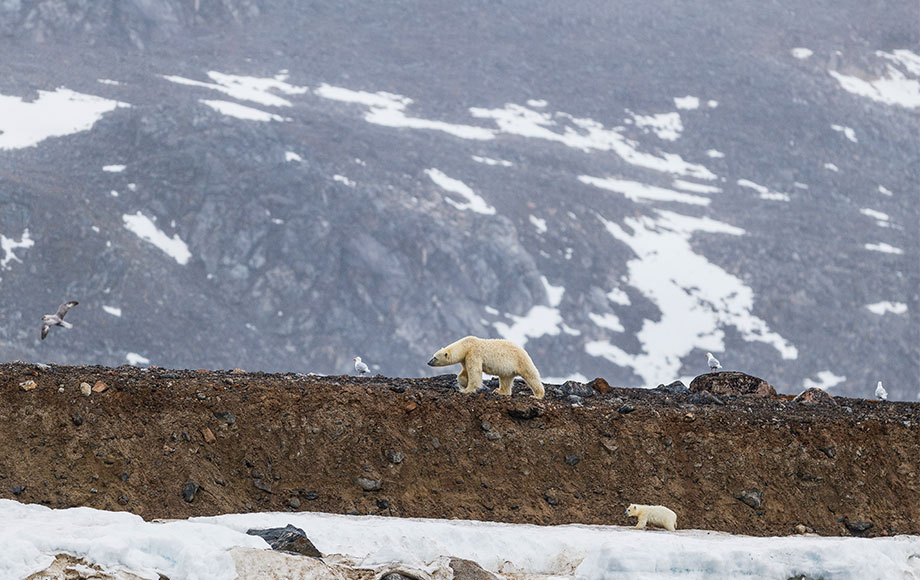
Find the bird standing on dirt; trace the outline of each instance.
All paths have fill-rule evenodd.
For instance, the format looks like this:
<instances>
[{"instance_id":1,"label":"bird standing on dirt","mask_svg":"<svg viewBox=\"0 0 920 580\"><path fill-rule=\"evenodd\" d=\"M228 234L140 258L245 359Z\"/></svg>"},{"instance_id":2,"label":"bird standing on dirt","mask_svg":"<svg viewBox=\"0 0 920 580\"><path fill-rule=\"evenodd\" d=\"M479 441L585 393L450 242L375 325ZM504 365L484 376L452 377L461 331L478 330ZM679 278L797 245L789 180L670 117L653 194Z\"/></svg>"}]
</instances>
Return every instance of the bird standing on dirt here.
<instances>
[{"instance_id":1,"label":"bird standing on dirt","mask_svg":"<svg viewBox=\"0 0 920 580\"><path fill-rule=\"evenodd\" d=\"M875 394L877 398L883 401L887 401L888 396L887 392L884 388L881 381L878 381L875 391Z\"/></svg>"},{"instance_id":2,"label":"bird standing on dirt","mask_svg":"<svg viewBox=\"0 0 920 580\"><path fill-rule=\"evenodd\" d=\"M72 324L64 321L63 319L66 314L72 307L77 305L78 301L70 301L61 305L55 314L47 314L42 316L43 325L42 323L41 339L44 340L48 334L51 326L61 326L65 328L72 328Z\"/></svg>"},{"instance_id":3,"label":"bird standing on dirt","mask_svg":"<svg viewBox=\"0 0 920 580\"><path fill-rule=\"evenodd\" d=\"M718 360L709 352L707 352L706 355L708 359L708 365L711 373L718 369L722 369L722 366Z\"/></svg>"},{"instance_id":4,"label":"bird standing on dirt","mask_svg":"<svg viewBox=\"0 0 920 580\"><path fill-rule=\"evenodd\" d=\"M361 357L353 357L355 370L359 375L363 375L369 371L369 367L363 362L362 363Z\"/></svg>"}]
</instances>

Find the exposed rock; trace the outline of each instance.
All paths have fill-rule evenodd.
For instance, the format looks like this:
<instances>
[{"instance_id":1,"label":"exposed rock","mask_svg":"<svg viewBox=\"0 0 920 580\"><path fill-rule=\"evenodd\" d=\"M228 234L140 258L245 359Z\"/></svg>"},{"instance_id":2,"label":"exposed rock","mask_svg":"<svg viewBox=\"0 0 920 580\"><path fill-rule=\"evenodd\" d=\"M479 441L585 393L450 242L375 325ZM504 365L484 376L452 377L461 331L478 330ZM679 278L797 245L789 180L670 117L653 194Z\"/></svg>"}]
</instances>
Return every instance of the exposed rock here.
<instances>
[{"instance_id":1,"label":"exposed rock","mask_svg":"<svg viewBox=\"0 0 920 580\"><path fill-rule=\"evenodd\" d=\"M598 393L605 394L609 393L612 389L606 380L603 378L598 377L588 383L586 385Z\"/></svg>"},{"instance_id":2,"label":"exposed rock","mask_svg":"<svg viewBox=\"0 0 920 580\"><path fill-rule=\"evenodd\" d=\"M231 412L227 411L214 411L213 414L215 418L231 427L233 425L236 423L236 419L235 415Z\"/></svg>"},{"instance_id":3,"label":"exposed rock","mask_svg":"<svg viewBox=\"0 0 920 580\"><path fill-rule=\"evenodd\" d=\"M98 381L93 385L92 390L93 392L100 393L106 391L109 387L107 384L101 381Z\"/></svg>"},{"instance_id":4,"label":"exposed rock","mask_svg":"<svg viewBox=\"0 0 920 580\"><path fill-rule=\"evenodd\" d=\"M25 486L19 485L15 486L10 486L10 490L13 495L18 496L26 489Z\"/></svg>"},{"instance_id":5,"label":"exposed rock","mask_svg":"<svg viewBox=\"0 0 920 580\"><path fill-rule=\"evenodd\" d=\"M573 405L578 405L580 406L585 404L585 399L579 396L574 394L570 394L565 397L566 402Z\"/></svg>"},{"instance_id":6,"label":"exposed rock","mask_svg":"<svg viewBox=\"0 0 920 580\"><path fill-rule=\"evenodd\" d=\"M496 431L489 431L485 433L485 438L488 440L494 441L502 439L502 435Z\"/></svg>"},{"instance_id":7,"label":"exposed rock","mask_svg":"<svg viewBox=\"0 0 920 580\"><path fill-rule=\"evenodd\" d=\"M693 392L708 391L716 395L749 395L759 397L771 397L776 395L775 389L768 383L762 379L738 371L726 371L700 375L692 380L689 389Z\"/></svg>"},{"instance_id":8,"label":"exposed rock","mask_svg":"<svg viewBox=\"0 0 920 580\"><path fill-rule=\"evenodd\" d=\"M216 437L210 428L204 427L201 431L205 442L210 444L216 442Z\"/></svg>"},{"instance_id":9,"label":"exposed rock","mask_svg":"<svg viewBox=\"0 0 920 580\"><path fill-rule=\"evenodd\" d=\"M404 460L405 456L402 452L392 450L388 450L386 454L388 461L394 464L400 464Z\"/></svg>"},{"instance_id":10,"label":"exposed rock","mask_svg":"<svg viewBox=\"0 0 920 580\"><path fill-rule=\"evenodd\" d=\"M623 414L627 414L631 413L635 411L635 407L633 405L629 404L623 404L616 410L620 413Z\"/></svg>"},{"instance_id":11,"label":"exposed rock","mask_svg":"<svg viewBox=\"0 0 920 580\"><path fill-rule=\"evenodd\" d=\"M816 387L807 389L796 396L793 400L793 402L812 405L832 405L836 407L837 403L832 396L822 389Z\"/></svg>"},{"instance_id":12,"label":"exposed rock","mask_svg":"<svg viewBox=\"0 0 920 580\"><path fill-rule=\"evenodd\" d=\"M573 454L565 457L565 462L569 465L574 466L578 464L581 460L581 457L577 455Z\"/></svg>"},{"instance_id":13,"label":"exposed rock","mask_svg":"<svg viewBox=\"0 0 920 580\"><path fill-rule=\"evenodd\" d=\"M269 482L268 482L263 478L257 478L253 480L253 485L258 489L267 493L271 494L273 493L272 488Z\"/></svg>"},{"instance_id":14,"label":"exposed rock","mask_svg":"<svg viewBox=\"0 0 920 580\"><path fill-rule=\"evenodd\" d=\"M299 509L301 506L301 501L296 496L292 496L288 501L288 505L293 509Z\"/></svg>"},{"instance_id":15,"label":"exposed rock","mask_svg":"<svg viewBox=\"0 0 920 580\"><path fill-rule=\"evenodd\" d=\"M757 489L753 489L749 490L744 490L734 497L755 510L760 509L762 504L762 492Z\"/></svg>"},{"instance_id":16,"label":"exposed rock","mask_svg":"<svg viewBox=\"0 0 920 580\"><path fill-rule=\"evenodd\" d=\"M666 385L660 384L651 391L663 394L671 394L682 395L687 394L691 391L683 382L678 380Z\"/></svg>"},{"instance_id":17,"label":"exposed rock","mask_svg":"<svg viewBox=\"0 0 920 580\"><path fill-rule=\"evenodd\" d=\"M822 452L829 458L833 459L835 457L836 453L835 446L831 445L826 447L820 448L818 449Z\"/></svg>"},{"instance_id":18,"label":"exposed rock","mask_svg":"<svg viewBox=\"0 0 920 580\"><path fill-rule=\"evenodd\" d=\"M845 520L845 526L851 533L856 534L860 534L864 533L873 527L873 523L869 522Z\"/></svg>"},{"instance_id":19,"label":"exposed rock","mask_svg":"<svg viewBox=\"0 0 920 580\"><path fill-rule=\"evenodd\" d=\"M380 489L382 484L380 480L363 477L359 477L354 481L365 491L376 491Z\"/></svg>"},{"instance_id":20,"label":"exposed rock","mask_svg":"<svg viewBox=\"0 0 920 580\"><path fill-rule=\"evenodd\" d=\"M524 420L530 420L542 416L544 413L543 409L537 405L524 406L516 406L508 409L507 412L512 418Z\"/></svg>"},{"instance_id":21,"label":"exposed rock","mask_svg":"<svg viewBox=\"0 0 920 580\"><path fill-rule=\"evenodd\" d=\"M809 534L814 533L814 529L801 523L794 526L794 530L796 534Z\"/></svg>"},{"instance_id":22,"label":"exposed rock","mask_svg":"<svg viewBox=\"0 0 920 580\"><path fill-rule=\"evenodd\" d=\"M498 580L498 577L484 569L474 561L457 558L451 558L449 565L453 572L453 580Z\"/></svg>"},{"instance_id":23,"label":"exposed rock","mask_svg":"<svg viewBox=\"0 0 920 580\"><path fill-rule=\"evenodd\" d=\"M22 391L29 391L36 388L37 384L32 380L26 380L28 381L21 382L19 385Z\"/></svg>"},{"instance_id":24,"label":"exposed rock","mask_svg":"<svg viewBox=\"0 0 920 580\"><path fill-rule=\"evenodd\" d=\"M586 384L575 381L566 381L561 387L561 389L565 395L574 395L583 398L589 398L595 396L596 392L594 388Z\"/></svg>"},{"instance_id":25,"label":"exposed rock","mask_svg":"<svg viewBox=\"0 0 920 580\"><path fill-rule=\"evenodd\" d=\"M275 550L294 553L316 558L322 558L322 555L306 535L303 530L288 523L284 528L252 529L247 530L247 534L261 537Z\"/></svg>"},{"instance_id":26,"label":"exposed rock","mask_svg":"<svg viewBox=\"0 0 920 580\"><path fill-rule=\"evenodd\" d=\"M193 482L187 482L183 488L183 499L188 503L192 503L195 499L196 495L200 488L200 486Z\"/></svg>"},{"instance_id":27,"label":"exposed rock","mask_svg":"<svg viewBox=\"0 0 920 580\"><path fill-rule=\"evenodd\" d=\"M686 401L693 404L702 405L712 404L721 405L726 405L723 401L708 391L701 391L690 394Z\"/></svg>"},{"instance_id":28,"label":"exposed rock","mask_svg":"<svg viewBox=\"0 0 920 580\"><path fill-rule=\"evenodd\" d=\"M92 393L92 387L89 383L83 382L80 385L80 389L82 394L86 396L90 396Z\"/></svg>"}]
</instances>

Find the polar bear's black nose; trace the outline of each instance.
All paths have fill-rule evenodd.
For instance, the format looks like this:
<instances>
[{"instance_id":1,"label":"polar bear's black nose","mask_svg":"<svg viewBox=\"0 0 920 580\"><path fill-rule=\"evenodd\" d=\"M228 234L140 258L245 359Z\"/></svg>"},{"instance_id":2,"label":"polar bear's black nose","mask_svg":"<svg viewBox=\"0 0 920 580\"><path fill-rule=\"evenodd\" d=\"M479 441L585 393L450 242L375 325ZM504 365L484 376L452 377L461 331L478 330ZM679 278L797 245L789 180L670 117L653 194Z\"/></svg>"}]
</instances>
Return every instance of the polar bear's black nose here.
<instances>
[{"instance_id":1,"label":"polar bear's black nose","mask_svg":"<svg viewBox=\"0 0 920 580\"><path fill-rule=\"evenodd\" d=\"M428 362L427 364L430 366L436 366L436 357L432 357Z\"/></svg>"}]
</instances>

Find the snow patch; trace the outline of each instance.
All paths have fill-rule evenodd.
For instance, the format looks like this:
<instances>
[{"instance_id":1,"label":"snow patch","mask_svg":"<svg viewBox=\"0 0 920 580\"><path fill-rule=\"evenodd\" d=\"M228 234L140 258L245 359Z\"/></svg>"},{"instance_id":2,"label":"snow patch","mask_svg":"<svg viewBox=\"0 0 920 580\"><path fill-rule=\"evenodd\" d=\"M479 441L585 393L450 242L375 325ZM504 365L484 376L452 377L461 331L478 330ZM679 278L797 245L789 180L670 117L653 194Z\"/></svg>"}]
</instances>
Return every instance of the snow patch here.
<instances>
[{"instance_id":1,"label":"snow patch","mask_svg":"<svg viewBox=\"0 0 920 580\"><path fill-rule=\"evenodd\" d=\"M798 351L789 341L770 329L766 321L754 315L754 292L740 280L693 251L691 241L694 234L700 232L740 236L745 234L744 230L706 217L698 218L656 209L657 217L642 216L626 218L625 227L598 216L611 235L632 249L637 256L627 263L627 281L657 306L660 314L657 320L646 319L636 336L642 346L639 353L631 354L608 341L592 341L585 344L587 354L604 358L624 368L631 368L646 384L653 385L673 380L680 375L683 357L698 351L724 351L724 327L734 327L745 341L765 343L775 348L783 359L797 359Z\"/></svg>"},{"instance_id":2,"label":"snow patch","mask_svg":"<svg viewBox=\"0 0 920 580\"><path fill-rule=\"evenodd\" d=\"M846 376L839 376L828 370L817 372L816 380L813 380L807 377L803 382L803 386L805 389L814 388L819 388L825 390L832 388L842 383L846 380Z\"/></svg>"},{"instance_id":3,"label":"snow patch","mask_svg":"<svg viewBox=\"0 0 920 580\"><path fill-rule=\"evenodd\" d=\"M26 249L34 246L34 240L31 239L28 228L26 228L18 241L0 234L0 249L3 253L3 257L0 260L0 270L8 270L10 261L23 262L13 251L17 249Z\"/></svg>"},{"instance_id":4,"label":"snow patch","mask_svg":"<svg viewBox=\"0 0 920 580\"><path fill-rule=\"evenodd\" d=\"M877 224L882 227L889 227L890 225L889 219L890 219L888 214L875 210L868 208L861 208L860 213L869 217L876 220Z\"/></svg>"},{"instance_id":5,"label":"snow patch","mask_svg":"<svg viewBox=\"0 0 920 580\"><path fill-rule=\"evenodd\" d=\"M488 129L474 126L449 123L407 116L405 110L414 101L407 97L382 91L374 93L352 90L323 84L313 92L319 97L342 102L363 105L370 109L364 118L368 122L384 126L434 130L441 131L460 138L476 140L487 140L494 139L494 133Z\"/></svg>"},{"instance_id":6,"label":"snow patch","mask_svg":"<svg viewBox=\"0 0 920 580\"><path fill-rule=\"evenodd\" d=\"M824 168L834 172L839 172L839 168L835 164L831 163L828 162L823 165Z\"/></svg>"},{"instance_id":7,"label":"snow patch","mask_svg":"<svg viewBox=\"0 0 920 580\"><path fill-rule=\"evenodd\" d=\"M125 103L76 92L62 87L52 91L38 91L38 98L30 102L18 97L7 96L0 94L0 109L3 113L0 117L0 150L7 150L31 147L50 137L59 137L89 130L103 115L120 107L129 107Z\"/></svg>"},{"instance_id":8,"label":"snow patch","mask_svg":"<svg viewBox=\"0 0 920 580\"><path fill-rule=\"evenodd\" d=\"M509 314L505 315L512 320L512 325L499 321L491 323L502 338L524 347L529 339L545 336L557 336L564 325L562 317L558 308L566 289L562 286L554 286L549 283L546 277L542 275L541 279L547 294L549 305L538 305L531 307L527 314L519 316Z\"/></svg>"},{"instance_id":9,"label":"snow patch","mask_svg":"<svg viewBox=\"0 0 920 580\"><path fill-rule=\"evenodd\" d=\"M706 155L711 158L724 158L725 154L720 151L714 149L710 149L706 151Z\"/></svg>"},{"instance_id":10,"label":"snow patch","mask_svg":"<svg viewBox=\"0 0 920 580\"><path fill-rule=\"evenodd\" d=\"M684 97L678 97L674 98L676 108L683 110L694 110L699 108L700 104L700 99L697 97L688 95Z\"/></svg>"},{"instance_id":11,"label":"snow patch","mask_svg":"<svg viewBox=\"0 0 920 580\"><path fill-rule=\"evenodd\" d=\"M347 177L342 175L337 174L333 176L333 180L340 183L352 188L356 186L356 182L355 182Z\"/></svg>"},{"instance_id":12,"label":"snow patch","mask_svg":"<svg viewBox=\"0 0 920 580\"><path fill-rule=\"evenodd\" d=\"M117 317L121 317L122 313L121 308L107 305L103 305L102 308L105 312L113 316Z\"/></svg>"},{"instance_id":13,"label":"snow patch","mask_svg":"<svg viewBox=\"0 0 920 580\"><path fill-rule=\"evenodd\" d=\"M132 232L145 241L149 242L174 259L181 265L185 265L191 259L191 254L185 242L176 233L170 238L154 224L154 222L139 210L134 215L126 214L122 216L125 228Z\"/></svg>"},{"instance_id":14,"label":"snow patch","mask_svg":"<svg viewBox=\"0 0 920 580\"><path fill-rule=\"evenodd\" d=\"M265 106L280 107L292 107L292 102L276 94L297 95L306 93L309 89L288 84L286 80L287 76L283 74L277 75L273 78L264 78L226 74L210 70L207 74L213 83L198 81L178 76L164 75L165 79L171 82L187 86L211 89L225 94L235 99L258 103Z\"/></svg>"},{"instance_id":15,"label":"snow patch","mask_svg":"<svg viewBox=\"0 0 920 580\"><path fill-rule=\"evenodd\" d=\"M708 194L718 193L723 190L719 187L691 182L679 179L675 179L671 184L676 188L697 193Z\"/></svg>"},{"instance_id":16,"label":"snow patch","mask_svg":"<svg viewBox=\"0 0 920 580\"><path fill-rule=\"evenodd\" d=\"M906 303L885 301L867 305L866 308L873 313L881 316L887 313L890 313L898 315L906 313L908 311L908 307Z\"/></svg>"},{"instance_id":17,"label":"snow patch","mask_svg":"<svg viewBox=\"0 0 920 580\"><path fill-rule=\"evenodd\" d=\"M460 210L470 210L485 215L494 215L496 212L495 208L487 204L485 200L474 192L471 188L459 180L451 178L446 175L438 169L428 169L424 171L439 187L448 192L456 194L464 198L466 202L458 202L448 197L444 197L445 201Z\"/></svg>"},{"instance_id":18,"label":"snow patch","mask_svg":"<svg viewBox=\"0 0 920 580\"><path fill-rule=\"evenodd\" d=\"M588 316L593 323L598 326L615 332L625 332L625 329L617 316L612 313L607 313L600 315L593 313L589 313Z\"/></svg>"},{"instance_id":19,"label":"snow patch","mask_svg":"<svg viewBox=\"0 0 920 580\"><path fill-rule=\"evenodd\" d=\"M118 173L122 172L126 169L126 165L114 165L106 165L101 169L105 172Z\"/></svg>"},{"instance_id":20,"label":"snow patch","mask_svg":"<svg viewBox=\"0 0 920 580\"><path fill-rule=\"evenodd\" d=\"M884 195L889 196L893 196L893 192L881 185L878 185L878 191Z\"/></svg>"},{"instance_id":21,"label":"snow patch","mask_svg":"<svg viewBox=\"0 0 920 580\"><path fill-rule=\"evenodd\" d=\"M279 115L270 113L251 107L228 101L200 99L200 102L225 115L244 120L248 120L265 122L270 121L284 121L285 119Z\"/></svg>"},{"instance_id":22,"label":"snow patch","mask_svg":"<svg viewBox=\"0 0 920 580\"><path fill-rule=\"evenodd\" d=\"M285 162L302 162L302 157L298 154L294 152L290 151L285 151Z\"/></svg>"},{"instance_id":23,"label":"snow patch","mask_svg":"<svg viewBox=\"0 0 920 580\"><path fill-rule=\"evenodd\" d=\"M548 228L547 228L545 219L537 218L536 216L530 215L529 218L530 223L534 226L539 234L543 234L547 232Z\"/></svg>"},{"instance_id":24,"label":"snow patch","mask_svg":"<svg viewBox=\"0 0 920 580\"><path fill-rule=\"evenodd\" d=\"M802 60L807 59L813 55L813 51L807 48L798 47L791 50L792 57Z\"/></svg>"},{"instance_id":25,"label":"snow patch","mask_svg":"<svg viewBox=\"0 0 920 580\"><path fill-rule=\"evenodd\" d=\"M129 365L136 366L149 364L151 360L137 353L132 352L128 352L125 357Z\"/></svg>"},{"instance_id":26,"label":"snow patch","mask_svg":"<svg viewBox=\"0 0 920 580\"><path fill-rule=\"evenodd\" d=\"M892 254L896 255L900 255L904 253L902 249L892 246L886 243L881 242L876 244L868 243L864 245L865 249L879 252Z\"/></svg>"},{"instance_id":27,"label":"snow patch","mask_svg":"<svg viewBox=\"0 0 920 580\"><path fill-rule=\"evenodd\" d=\"M761 199L772 201L782 201L789 202L791 199L789 194L772 191L766 187L746 179L740 179L736 181L738 185L758 192Z\"/></svg>"},{"instance_id":28,"label":"snow patch","mask_svg":"<svg viewBox=\"0 0 920 580\"><path fill-rule=\"evenodd\" d=\"M683 130L682 122L679 113L674 112L646 116L633 114L632 116L636 126L645 130L654 132L660 139L670 141L676 141L680 136Z\"/></svg>"},{"instance_id":29,"label":"snow patch","mask_svg":"<svg viewBox=\"0 0 920 580\"><path fill-rule=\"evenodd\" d=\"M844 134L847 139L854 143L859 143L855 135L855 131L849 127L836 124L832 124L831 127L834 131L841 132Z\"/></svg>"},{"instance_id":30,"label":"snow patch","mask_svg":"<svg viewBox=\"0 0 920 580\"><path fill-rule=\"evenodd\" d=\"M492 166L497 166L509 167L513 165L513 163L509 161L473 155L472 159L477 162Z\"/></svg>"},{"instance_id":31,"label":"snow patch","mask_svg":"<svg viewBox=\"0 0 920 580\"><path fill-rule=\"evenodd\" d=\"M896 50L891 53L877 51L875 55L890 61L895 64L887 64L887 74L883 77L872 80L842 74L836 71L827 71L838 82L843 89L849 92L884 104L912 108L920 107L920 81L916 78L909 78L908 74L915 77L920 76L920 56L908 50Z\"/></svg>"},{"instance_id":32,"label":"snow patch","mask_svg":"<svg viewBox=\"0 0 920 580\"><path fill-rule=\"evenodd\" d=\"M675 202L696 205L708 206L712 201L708 198L689 194L632 181L612 178L601 178L584 175L580 175L578 179L583 183L611 191L623 194L626 198L638 203L649 201Z\"/></svg>"},{"instance_id":33,"label":"snow patch","mask_svg":"<svg viewBox=\"0 0 920 580\"><path fill-rule=\"evenodd\" d=\"M507 104L501 109L470 108L470 112L474 117L493 120L501 133L523 137L547 140L586 152L593 151L611 151L628 163L656 171L710 180L717 177L702 165L689 163L676 154L663 153L659 156L638 151L638 143L626 138L615 129L608 129L598 122L588 118L578 118L563 112L553 114L534 110L515 104Z\"/></svg>"}]
</instances>

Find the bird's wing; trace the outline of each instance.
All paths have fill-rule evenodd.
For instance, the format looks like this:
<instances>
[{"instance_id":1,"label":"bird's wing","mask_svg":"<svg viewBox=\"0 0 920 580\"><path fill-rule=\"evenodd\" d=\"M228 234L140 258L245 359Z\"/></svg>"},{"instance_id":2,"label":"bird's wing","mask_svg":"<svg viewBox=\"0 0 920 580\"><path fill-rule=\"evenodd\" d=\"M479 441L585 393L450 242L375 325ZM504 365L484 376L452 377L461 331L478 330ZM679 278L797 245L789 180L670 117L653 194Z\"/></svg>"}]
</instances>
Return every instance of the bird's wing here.
<instances>
[{"instance_id":1,"label":"bird's wing","mask_svg":"<svg viewBox=\"0 0 920 580\"><path fill-rule=\"evenodd\" d=\"M78 305L78 301L69 301L69 302L62 304L59 308L57 312L57 316L62 319L63 319L67 312L74 306Z\"/></svg>"},{"instance_id":2,"label":"bird's wing","mask_svg":"<svg viewBox=\"0 0 920 580\"><path fill-rule=\"evenodd\" d=\"M43 323L42 328L41 334L41 338L43 341L46 337L49 331L50 327L50 325L46 323Z\"/></svg>"}]
</instances>

